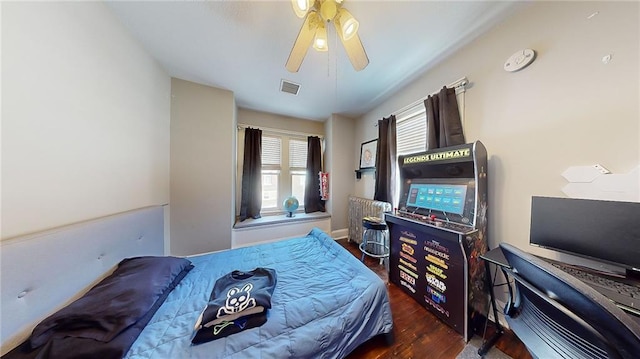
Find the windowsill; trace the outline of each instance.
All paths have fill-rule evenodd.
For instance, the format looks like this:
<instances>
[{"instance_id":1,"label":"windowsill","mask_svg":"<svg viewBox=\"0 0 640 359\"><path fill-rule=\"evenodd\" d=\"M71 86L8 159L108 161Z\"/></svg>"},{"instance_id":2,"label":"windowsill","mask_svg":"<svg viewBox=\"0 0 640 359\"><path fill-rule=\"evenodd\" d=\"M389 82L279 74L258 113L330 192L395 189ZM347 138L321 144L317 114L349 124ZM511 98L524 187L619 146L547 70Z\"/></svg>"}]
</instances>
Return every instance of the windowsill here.
<instances>
[{"instance_id":1,"label":"windowsill","mask_svg":"<svg viewBox=\"0 0 640 359\"><path fill-rule=\"evenodd\" d=\"M294 217L286 217L286 214L270 215L264 215L260 218L256 219L249 218L241 222L237 221L232 228L236 229L240 229L277 224L292 223L302 222L330 218L330 214L326 212L315 212L313 213L294 213Z\"/></svg>"}]
</instances>

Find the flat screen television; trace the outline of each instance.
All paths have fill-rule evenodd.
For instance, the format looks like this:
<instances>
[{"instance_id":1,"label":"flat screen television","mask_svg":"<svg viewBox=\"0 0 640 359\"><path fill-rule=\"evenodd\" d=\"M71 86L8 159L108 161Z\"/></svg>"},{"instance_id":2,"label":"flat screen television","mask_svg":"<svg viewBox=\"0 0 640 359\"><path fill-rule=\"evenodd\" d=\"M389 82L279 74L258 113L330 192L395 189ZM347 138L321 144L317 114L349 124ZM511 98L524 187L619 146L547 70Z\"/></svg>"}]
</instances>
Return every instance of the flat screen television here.
<instances>
[{"instance_id":1,"label":"flat screen television","mask_svg":"<svg viewBox=\"0 0 640 359\"><path fill-rule=\"evenodd\" d=\"M628 274L636 276L640 273L640 202L627 202L581 199L542 197L532 196L531 213L530 244L579 256L615 265L626 269Z\"/></svg>"},{"instance_id":2,"label":"flat screen television","mask_svg":"<svg viewBox=\"0 0 640 359\"><path fill-rule=\"evenodd\" d=\"M473 179L465 178L433 178L425 179L420 178L407 180L404 184L403 193L400 203L401 204L399 210L429 216L433 215L442 220L465 224L472 225L475 218L475 188Z\"/></svg>"}]
</instances>

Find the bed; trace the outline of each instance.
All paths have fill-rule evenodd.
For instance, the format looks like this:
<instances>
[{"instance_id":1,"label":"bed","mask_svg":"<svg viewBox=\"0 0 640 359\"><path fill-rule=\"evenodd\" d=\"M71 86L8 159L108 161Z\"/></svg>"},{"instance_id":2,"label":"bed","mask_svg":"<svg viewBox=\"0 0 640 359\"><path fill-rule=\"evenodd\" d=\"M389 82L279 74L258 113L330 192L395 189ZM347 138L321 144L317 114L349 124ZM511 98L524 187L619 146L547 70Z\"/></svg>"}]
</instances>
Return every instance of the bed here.
<instances>
[{"instance_id":1,"label":"bed","mask_svg":"<svg viewBox=\"0 0 640 359\"><path fill-rule=\"evenodd\" d=\"M304 237L254 246L195 256L187 258L193 266L162 299L162 303L144 325L137 323L139 335L124 341L126 358L342 358L366 341L377 335L385 335L389 341L392 337L392 317L385 284L379 277L325 233L316 228ZM261 326L197 345L191 344L194 325L207 302L217 279L234 270L249 271L258 267L271 268L277 273L277 282L271 298L271 307L267 312L267 320ZM26 355L15 350L10 354L16 357L34 357L33 352Z\"/></svg>"}]
</instances>

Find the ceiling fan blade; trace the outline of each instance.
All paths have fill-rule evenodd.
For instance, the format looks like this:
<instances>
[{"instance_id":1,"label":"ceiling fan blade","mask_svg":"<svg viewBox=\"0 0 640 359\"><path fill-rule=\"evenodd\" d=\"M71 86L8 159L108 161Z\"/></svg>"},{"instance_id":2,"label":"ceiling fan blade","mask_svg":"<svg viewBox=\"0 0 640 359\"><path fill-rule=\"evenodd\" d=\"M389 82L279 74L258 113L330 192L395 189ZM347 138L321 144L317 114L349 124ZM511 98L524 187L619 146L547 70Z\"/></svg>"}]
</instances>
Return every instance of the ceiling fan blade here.
<instances>
[{"instance_id":1,"label":"ceiling fan blade","mask_svg":"<svg viewBox=\"0 0 640 359\"><path fill-rule=\"evenodd\" d=\"M369 60L366 53L361 41L357 33L353 35L349 40L345 40L341 30L339 26L338 22L334 22L334 25L341 41L344 47L349 59L353 66L356 71L361 71L369 64Z\"/></svg>"},{"instance_id":2,"label":"ceiling fan blade","mask_svg":"<svg viewBox=\"0 0 640 359\"><path fill-rule=\"evenodd\" d=\"M294 44L286 64L285 66L287 70L294 73L298 71L310 45L312 44L318 24L317 18L318 14L314 11L310 11L307 15Z\"/></svg>"}]
</instances>

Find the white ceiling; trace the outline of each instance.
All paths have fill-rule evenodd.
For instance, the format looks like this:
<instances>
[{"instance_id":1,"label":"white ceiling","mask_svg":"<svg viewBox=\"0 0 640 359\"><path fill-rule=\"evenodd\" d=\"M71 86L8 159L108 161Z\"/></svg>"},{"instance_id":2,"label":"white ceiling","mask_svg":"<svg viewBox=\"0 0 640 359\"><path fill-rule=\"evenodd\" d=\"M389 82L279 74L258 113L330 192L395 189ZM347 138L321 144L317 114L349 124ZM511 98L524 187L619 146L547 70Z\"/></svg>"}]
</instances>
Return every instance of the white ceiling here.
<instances>
[{"instance_id":1,"label":"white ceiling","mask_svg":"<svg viewBox=\"0 0 640 359\"><path fill-rule=\"evenodd\" d=\"M363 71L356 72L351 65L333 27L329 27L329 53L309 50L298 73L289 73L284 66L303 20L295 17L289 0L271 1L254 1L174 1L106 2L108 6L143 47L163 66L170 76L233 91L239 107L294 117L324 121L333 114L355 117L367 112L451 53L509 15L518 3L502 1L383 1L345 0L343 4L360 23L359 35L371 62ZM302 85L297 96L280 92L280 83L283 79Z\"/></svg>"}]
</instances>

